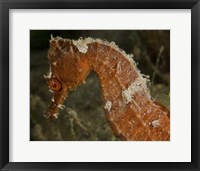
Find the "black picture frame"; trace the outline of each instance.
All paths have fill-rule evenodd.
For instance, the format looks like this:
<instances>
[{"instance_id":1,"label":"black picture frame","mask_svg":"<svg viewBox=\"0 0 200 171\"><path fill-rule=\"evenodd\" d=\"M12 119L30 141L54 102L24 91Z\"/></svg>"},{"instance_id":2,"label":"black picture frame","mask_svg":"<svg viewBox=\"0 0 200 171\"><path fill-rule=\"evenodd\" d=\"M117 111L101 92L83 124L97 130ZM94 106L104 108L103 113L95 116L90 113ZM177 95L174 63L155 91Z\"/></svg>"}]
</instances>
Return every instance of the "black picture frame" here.
<instances>
[{"instance_id":1,"label":"black picture frame","mask_svg":"<svg viewBox=\"0 0 200 171\"><path fill-rule=\"evenodd\" d=\"M200 117L198 113L200 109L199 104L200 90L199 92L200 82L200 62L199 58L200 52L200 2L199 0L94 0L96 1L88 0L60 0L56 1L52 0L0 0L0 166L1 170L68 170L122 170L126 169L133 170L153 170L157 169L162 170L200 170ZM191 84L192 90L191 88L192 122L192 136L191 140L192 148L191 150L192 154L191 162L150 162L130 163L126 162L122 163L115 163L107 162L109 163L98 162L88 163L72 162L62 163L22 162L9 162L9 9L191 9L191 41L192 45L191 49L192 53L191 55L192 59Z\"/></svg>"}]
</instances>

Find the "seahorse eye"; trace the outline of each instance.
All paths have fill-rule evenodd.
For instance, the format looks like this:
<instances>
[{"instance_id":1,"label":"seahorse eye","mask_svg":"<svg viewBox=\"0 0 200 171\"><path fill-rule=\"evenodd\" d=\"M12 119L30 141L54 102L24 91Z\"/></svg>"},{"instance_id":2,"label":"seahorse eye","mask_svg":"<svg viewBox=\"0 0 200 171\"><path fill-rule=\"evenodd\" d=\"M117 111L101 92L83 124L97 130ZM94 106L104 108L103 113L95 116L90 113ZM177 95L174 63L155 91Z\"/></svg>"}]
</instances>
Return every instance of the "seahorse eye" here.
<instances>
[{"instance_id":1,"label":"seahorse eye","mask_svg":"<svg viewBox=\"0 0 200 171\"><path fill-rule=\"evenodd\" d=\"M54 78L52 78L48 80L49 88L53 91L58 92L62 87L61 83L56 79Z\"/></svg>"}]
</instances>

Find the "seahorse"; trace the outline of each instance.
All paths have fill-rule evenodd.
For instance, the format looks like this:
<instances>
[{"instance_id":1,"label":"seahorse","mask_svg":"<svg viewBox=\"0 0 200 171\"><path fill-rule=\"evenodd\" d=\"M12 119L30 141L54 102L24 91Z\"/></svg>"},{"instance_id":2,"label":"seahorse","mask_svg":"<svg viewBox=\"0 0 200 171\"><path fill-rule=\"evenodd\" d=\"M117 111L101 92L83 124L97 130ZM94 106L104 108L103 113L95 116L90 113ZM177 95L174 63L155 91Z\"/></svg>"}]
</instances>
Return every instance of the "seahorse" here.
<instances>
[{"instance_id":1,"label":"seahorse","mask_svg":"<svg viewBox=\"0 0 200 171\"><path fill-rule=\"evenodd\" d=\"M46 118L57 118L58 116L59 110L63 105L69 91L74 90L84 82L91 71L96 72L100 81L100 85L103 99L106 118L114 134L122 140L133 141L170 141L170 113L168 109L154 101L147 86L148 79L141 73L137 67L137 65L132 58L132 56L127 54L122 50L113 42L109 42L98 39L88 38L81 38L77 40L64 39L60 37L52 37L50 41L50 47L48 51L48 56L50 63L50 71L46 78L50 89L53 93L53 97L49 106L45 113Z\"/></svg>"}]
</instances>

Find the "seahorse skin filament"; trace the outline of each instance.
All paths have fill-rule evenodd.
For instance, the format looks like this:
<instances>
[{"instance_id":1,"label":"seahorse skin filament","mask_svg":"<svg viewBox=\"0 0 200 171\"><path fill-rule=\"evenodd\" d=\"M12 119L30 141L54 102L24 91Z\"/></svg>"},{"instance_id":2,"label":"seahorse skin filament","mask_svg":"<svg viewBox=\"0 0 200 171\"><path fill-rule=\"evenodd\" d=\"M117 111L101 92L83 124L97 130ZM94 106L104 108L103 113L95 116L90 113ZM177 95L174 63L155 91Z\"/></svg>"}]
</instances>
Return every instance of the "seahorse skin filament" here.
<instances>
[{"instance_id":1,"label":"seahorse skin filament","mask_svg":"<svg viewBox=\"0 0 200 171\"><path fill-rule=\"evenodd\" d=\"M159 104L158 104L152 99L146 84L147 80L144 75L141 74L132 58L116 46L113 42L111 43L97 39L88 38L76 40L63 39L59 37L51 38L50 43L50 48L48 53L48 57L50 62L50 72L47 78L50 90L53 92L53 98L50 105L45 114L47 118L56 118L67 96L68 91L75 90L77 86L85 82L86 78L91 71L97 72L99 79L105 105L104 107L107 120L111 127L114 134L123 140L136 141L166 141L170 140L170 113L166 108Z\"/></svg>"}]
</instances>

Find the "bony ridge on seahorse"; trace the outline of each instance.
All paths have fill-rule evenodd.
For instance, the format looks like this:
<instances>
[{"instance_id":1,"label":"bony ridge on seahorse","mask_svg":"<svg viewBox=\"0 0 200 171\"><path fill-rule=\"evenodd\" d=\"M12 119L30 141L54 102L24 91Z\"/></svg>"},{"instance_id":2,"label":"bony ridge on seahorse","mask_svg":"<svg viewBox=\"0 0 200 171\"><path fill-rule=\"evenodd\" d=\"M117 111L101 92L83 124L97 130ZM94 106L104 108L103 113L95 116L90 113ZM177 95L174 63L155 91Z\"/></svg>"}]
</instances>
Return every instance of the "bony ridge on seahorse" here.
<instances>
[{"instance_id":1,"label":"bony ridge on seahorse","mask_svg":"<svg viewBox=\"0 0 200 171\"><path fill-rule=\"evenodd\" d=\"M111 127L114 134L124 140L149 141L166 141L170 140L170 114L168 110L161 105L156 103L151 97L146 84L147 79L141 74L132 58L119 48L112 41L111 43L98 39L88 38L75 40L63 39L59 37L54 38L52 37L50 41L50 48L48 52L48 57L50 61L50 70L49 74L46 78L50 89L53 93L53 98L50 105L45 114L46 118L56 118L67 96L67 93L71 90L75 90L77 86L85 82L86 78L91 71L96 72L99 78L102 91L105 111L107 120Z\"/></svg>"}]
</instances>

